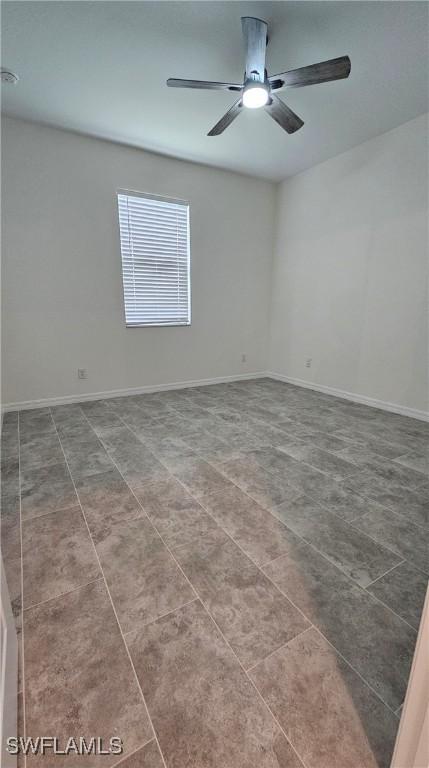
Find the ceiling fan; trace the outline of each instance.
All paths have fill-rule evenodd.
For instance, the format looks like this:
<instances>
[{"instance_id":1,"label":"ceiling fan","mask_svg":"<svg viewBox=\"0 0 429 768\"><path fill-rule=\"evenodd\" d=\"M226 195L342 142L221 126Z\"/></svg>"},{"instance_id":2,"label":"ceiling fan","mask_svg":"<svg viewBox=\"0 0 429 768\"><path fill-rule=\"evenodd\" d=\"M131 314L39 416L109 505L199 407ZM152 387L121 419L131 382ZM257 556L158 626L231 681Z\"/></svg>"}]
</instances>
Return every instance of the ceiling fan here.
<instances>
[{"instance_id":1,"label":"ceiling fan","mask_svg":"<svg viewBox=\"0 0 429 768\"><path fill-rule=\"evenodd\" d=\"M240 93L239 98L211 130L207 136L215 136L221 134L241 112L243 107L254 108L263 108L287 133L293 133L303 126L304 122L276 95L275 91L290 87L301 87L349 77L352 63L347 55L268 77L265 66L266 48L268 42L267 23L259 19L251 17L242 17L241 20L246 49L246 64L243 84L192 80L171 78L167 80L167 86L172 87L231 91Z\"/></svg>"}]
</instances>

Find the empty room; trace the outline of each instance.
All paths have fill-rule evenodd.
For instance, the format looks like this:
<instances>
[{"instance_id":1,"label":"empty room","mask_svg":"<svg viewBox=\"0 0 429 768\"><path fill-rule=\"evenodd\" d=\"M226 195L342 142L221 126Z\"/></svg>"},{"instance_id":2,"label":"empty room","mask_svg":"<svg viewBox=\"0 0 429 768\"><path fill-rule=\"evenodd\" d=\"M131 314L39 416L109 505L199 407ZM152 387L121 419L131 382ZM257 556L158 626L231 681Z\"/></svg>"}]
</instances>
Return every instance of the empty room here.
<instances>
[{"instance_id":1,"label":"empty room","mask_svg":"<svg viewBox=\"0 0 429 768\"><path fill-rule=\"evenodd\" d=\"M2 768L429 768L429 482L428 219L429 4L425 2L238 1L4 0L1 5L1 760Z\"/></svg>"}]
</instances>

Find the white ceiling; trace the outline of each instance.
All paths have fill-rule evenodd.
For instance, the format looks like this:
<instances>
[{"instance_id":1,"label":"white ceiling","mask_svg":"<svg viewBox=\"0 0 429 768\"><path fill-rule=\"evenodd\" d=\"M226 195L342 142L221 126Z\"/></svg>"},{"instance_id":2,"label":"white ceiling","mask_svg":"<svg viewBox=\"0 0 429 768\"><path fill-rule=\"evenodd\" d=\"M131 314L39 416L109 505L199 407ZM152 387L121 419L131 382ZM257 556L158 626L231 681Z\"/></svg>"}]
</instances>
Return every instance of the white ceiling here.
<instances>
[{"instance_id":1,"label":"white ceiling","mask_svg":"<svg viewBox=\"0 0 429 768\"><path fill-rule=\"evenodd\" d=\"M428 4L424 2L163 2L31 2L7 0L2 9L2 66L16 72L21 79L16 86L2 85L3 111L8 114L111 139L162 153L275 180L294 174L417 116L428 110ZM170 77L242 81L244 62L240 17L244 15L259 16L269 23L268 72L275 73L346 54L351 57L352 69L350 79L282 92L282 97L306 123L295 135L288 135L261 110L246 110L221 136L210 138L205 135L234 101L233 93L168 89L164 82Z\"/></svg>"}]
</instances>

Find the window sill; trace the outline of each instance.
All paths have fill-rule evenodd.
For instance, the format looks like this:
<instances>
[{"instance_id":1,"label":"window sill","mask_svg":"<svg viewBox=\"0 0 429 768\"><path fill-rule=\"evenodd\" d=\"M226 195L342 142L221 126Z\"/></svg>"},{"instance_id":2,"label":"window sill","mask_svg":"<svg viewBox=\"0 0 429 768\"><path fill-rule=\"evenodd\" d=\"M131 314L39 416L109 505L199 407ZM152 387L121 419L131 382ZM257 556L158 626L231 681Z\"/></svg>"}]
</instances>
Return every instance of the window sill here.
<instances>
[{"instance_id":1,"label":"window sill","mask_svg":"<svg viewBox=\"0 0 429 768\"><path fill-rule=\"evenodd\" d=\"M126 329L139 328L161 328L184 327L191 327L191 321L186 323L156 323L126 324Z\"/></svg>"}]
</instances>

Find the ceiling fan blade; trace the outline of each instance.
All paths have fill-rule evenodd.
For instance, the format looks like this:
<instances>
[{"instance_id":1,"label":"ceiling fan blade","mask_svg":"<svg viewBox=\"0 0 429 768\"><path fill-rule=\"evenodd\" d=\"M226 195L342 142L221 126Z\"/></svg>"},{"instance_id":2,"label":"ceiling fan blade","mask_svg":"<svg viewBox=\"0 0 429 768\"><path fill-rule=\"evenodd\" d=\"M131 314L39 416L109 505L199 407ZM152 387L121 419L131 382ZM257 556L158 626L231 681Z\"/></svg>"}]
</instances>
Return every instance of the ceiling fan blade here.
<instances>
[{"instance_id":1,"label":"ceiling fan blade","mask_svg":"<svg viewBox=\"0 0 429 768\"><path fill-rule=\"evenodd\" d=\"M210 136L216 136L222 133L233 121L238 115L242 109L242 102L239 98L232 106L223 116L218 122L210 131L207 135Z\"/></svg>"},{"instance_id":2,"label":"ceiling fan blade","mask_svg":"<svg viewBox=\"0 0 429 768\"><path fill-rule=\"evenodd\" d=\"M289 134L293 133L302 127L304 123L286 104L275 95L271 95L271 103L266 105L265 109L272 118Z\"/></svg>"},{"instance_id":3,"label":"ceiling fan blade","mask_svg":"<svg viewBox=\"0 0 429 768\"><path fill-rule=\"evenodd\" d=\"M174 78L169 78L166 82L167 86L171 87L182 88L220 90L241 91L243 86L239 84L207 81L190 80Z\"/></svg>"},{"instance_id":4,"label":"ceiling fan blade","mask_svg":"<svg viewBox=\"0 0 429 768\"><path fill-rule=\"evenodd\" d=\"M245 76L246 80L255 80L263 83L265 79L265 66L267 35L267 23L261 20L253 17L241 17L242 29L245 40L246 50L246 59Z\"/></svg>"},{"instance_id":5,"label":"ceiling fan blade","mask_svg":"<svg viewBox=\"0 0 429 768\"><path fill-rule=\"evenodd\" d=\"M284 82L281 86L277 85L276 87L299 87L331 81L348 77L351 70L351 64L349 56L345 56L329 60L275 75L269 78L270 83L280 80Z\"/></svg>"}]
</instances>

